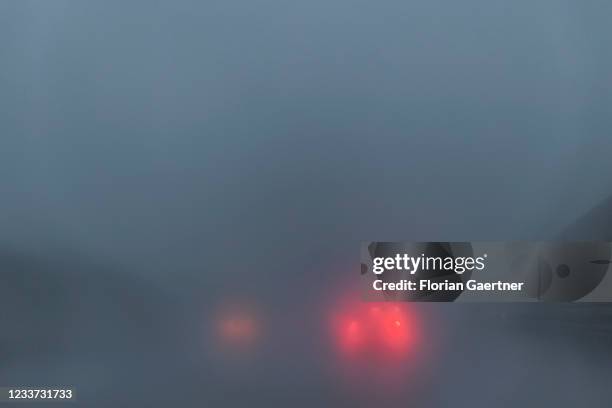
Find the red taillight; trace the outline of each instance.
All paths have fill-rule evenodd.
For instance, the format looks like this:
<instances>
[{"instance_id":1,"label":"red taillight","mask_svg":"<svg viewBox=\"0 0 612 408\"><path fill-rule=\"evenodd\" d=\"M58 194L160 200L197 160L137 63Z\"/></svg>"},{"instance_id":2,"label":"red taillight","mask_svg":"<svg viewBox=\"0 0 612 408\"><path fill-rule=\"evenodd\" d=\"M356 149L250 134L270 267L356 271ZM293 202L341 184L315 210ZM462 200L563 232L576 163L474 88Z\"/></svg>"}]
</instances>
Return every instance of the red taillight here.
<instances>
[{"instance_id":1,"label":"red taillight","mask_svg":"<svg viewBox=\"0 0 612 408\"><path fill-rule=\"evenodd\" d=\"M363 346L364 338L365 334L363 325L358 319L348 316L344 316L337 319L334 323L334 334L341 350L346 353L353 353L359 351Z\"/></svg>"},{"instance_id":2,"label":"red taillight","mask_svg":"<svg viewBox=\"0 0 612 408\"><path fill-rule=\"evenodd\" d=\"M234 341L236 342L247 341L255 337L256 333L255 323L250 318L237 316L239 317L229 317L220 323L220 333L223 338L228 341Z\"/></svg>"},{"instance_id":3,"label":"red taillight","mask_svg":"<svg viewBox=\"0 0 612 408\"><path fill-rule=\"evenodd\" d=\"M414 314L405 303L400 305L387 303L373 305L365 303L354 303L336 315L334 321L334 336L340 351L351 354L360 354L376 358L390 357L395 358L405 355L413 348L418 337L419 329Z\"/></svg>"},{"instance_id":4,"label":"red taillight","mask_svg":"<svg viewBox=\"0 0 612 408\"><path fill-rule=\"evenodd\" d=\"M225 348L229 347L235 349L239 348L244 349L250 349L259 341L262 334L262 327L261 319L258 314L254 313L251 308L235 306L227 306L218 311L215 319L214 332L217 342L221 347Z\"/></svg>"}]
</instances>

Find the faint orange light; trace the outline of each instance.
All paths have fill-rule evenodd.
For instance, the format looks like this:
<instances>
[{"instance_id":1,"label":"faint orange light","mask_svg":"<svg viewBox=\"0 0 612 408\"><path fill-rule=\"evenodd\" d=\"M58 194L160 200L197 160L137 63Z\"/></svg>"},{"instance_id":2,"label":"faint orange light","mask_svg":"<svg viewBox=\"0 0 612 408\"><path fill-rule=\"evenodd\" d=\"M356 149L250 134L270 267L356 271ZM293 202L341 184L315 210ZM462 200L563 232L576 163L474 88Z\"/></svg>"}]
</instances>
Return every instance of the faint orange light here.
<instances>
[{"instance_id":1,"label":"faint orange light","mask_svg":"<svg viewBox=\"0 0 612 408\"><path fill-rule=\"evenodd\" d=\"M258 319L247 312L239 312L234 311L222 313L217 319L216 330L216 336L220 344L225 347L234 347L249 348L255 344L261 335L261 325Z\"/></svg>"}]
</instances>

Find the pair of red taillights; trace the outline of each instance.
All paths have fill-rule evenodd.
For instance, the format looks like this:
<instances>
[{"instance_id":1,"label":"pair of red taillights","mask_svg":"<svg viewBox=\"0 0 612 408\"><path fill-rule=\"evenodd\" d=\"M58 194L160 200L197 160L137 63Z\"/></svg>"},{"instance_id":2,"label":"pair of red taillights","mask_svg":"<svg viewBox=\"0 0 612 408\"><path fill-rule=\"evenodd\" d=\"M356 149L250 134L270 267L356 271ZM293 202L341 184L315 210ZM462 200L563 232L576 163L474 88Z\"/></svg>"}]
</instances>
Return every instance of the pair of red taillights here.
<instances>
[{"instance_id":1,"label":"pair of red taillights","mask_svg":"<svg viewBox=\"0 0 612 408\"><path fill-rule=\"evenodd\" d=\"M334 315L332 322L332 333L337 347L343 352L349 355L372 355L396 357L407 354L414 346L419 339L420 335L419 325L413 310L409 309L405 304L378 303L356 303Z\"/></svg>"}]
</instances>

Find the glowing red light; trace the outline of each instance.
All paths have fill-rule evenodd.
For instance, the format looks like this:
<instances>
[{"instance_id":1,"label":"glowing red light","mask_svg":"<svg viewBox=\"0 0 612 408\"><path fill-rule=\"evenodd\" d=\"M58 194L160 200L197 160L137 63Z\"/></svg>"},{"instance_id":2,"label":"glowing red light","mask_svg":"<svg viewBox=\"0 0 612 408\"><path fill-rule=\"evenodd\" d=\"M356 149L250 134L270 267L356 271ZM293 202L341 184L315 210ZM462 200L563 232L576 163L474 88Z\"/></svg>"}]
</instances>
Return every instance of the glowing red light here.
<instances>
[{"instance_id":1,"label":"glowing red light","mask_svg":"<svg viewBox=\"0 0 612 408\"><path fill-rule=\"evenodd\" d=\"M329 365L331 374L340 387L350 395L367 399L372 397L372 390L376 390L376 403L379 395L385 395L392 399L400 395L408 395L409 390L418 389L422 384L422 379L428 375L430 368L431 349L436 346L438 336L431 336L429 321L421 306L405 302L367 302L360 299L358 288L341 288L344 294L334 298L327 307L330 312L330 331L333 349ZM398 404L382 404L392 406ZM428 341L424 341L426 334Z\"/></svg>"},{"instance_id":2,"label":"glowing red light","mask_svg":"<svg viewBox=\"0 0 612 408\"><path fill-rule=\"evenodd\" d=\"M396 358L404 356L413 348L418 339L419 329L415 318L411 310L405 305L385 304L372 306L362 303L356 303L346 309L351 311L351 315L341 313L336 316L334 328L336 341L341 351L353 355L373 356Z\"/></svg>"}]
</instances>

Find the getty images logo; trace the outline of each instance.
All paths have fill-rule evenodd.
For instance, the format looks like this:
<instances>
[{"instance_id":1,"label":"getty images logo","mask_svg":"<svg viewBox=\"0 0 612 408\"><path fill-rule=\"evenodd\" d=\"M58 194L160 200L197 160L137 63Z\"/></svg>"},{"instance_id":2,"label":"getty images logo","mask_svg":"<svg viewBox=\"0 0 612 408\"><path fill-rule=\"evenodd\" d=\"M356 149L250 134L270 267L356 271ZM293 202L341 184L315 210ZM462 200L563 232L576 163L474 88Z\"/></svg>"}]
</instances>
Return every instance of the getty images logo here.
<instances>
[{"instance_id":1,"label":"getty images logo","mask_svg":"<svg viewBox=\"0 0 612 408\"><path fill-rule=\"evenodd\" d=\"M406 253L399 253L394 256L386 257L374 257L372 260L372 270L374 274L379 275L386 271L401 271L410 273L412 275L419 271L442 271L453 272L457 274L462 274L467 271L470 272L474 270L482 271L485 267L486 253L479 257L468 256L464 257L440 256L428 256L423 253L418 256L411 256Z\"/></svg>"},{"instance_id":2,"label":"getty images logo","mask_svg":"<svg viewBox=\"0 0 612 408\"><path fill-rule=\"evenodd\" d=\"M366 298L376 301L382 300L393 301L454 301L463 291L459 284L470 279L474 271L481 271L487 267L487 256L484 251L480 253L475 253L472 244L468 242L392 242L370 241L362 244L362 256L361 273L364 279L388 283L408 281L417 286L415 290L395 291L380 291L372 290L366 293ZM453 283L457 287L446 290L436 290L420 289L420 281L432 281Z\"/></svg>"}]
</instances>

